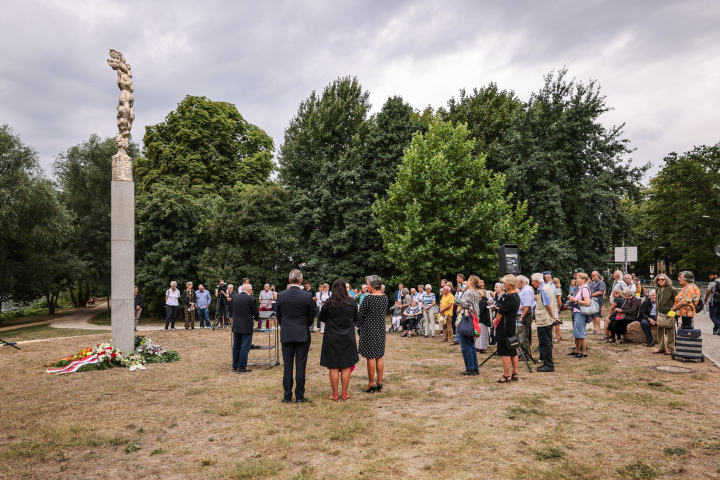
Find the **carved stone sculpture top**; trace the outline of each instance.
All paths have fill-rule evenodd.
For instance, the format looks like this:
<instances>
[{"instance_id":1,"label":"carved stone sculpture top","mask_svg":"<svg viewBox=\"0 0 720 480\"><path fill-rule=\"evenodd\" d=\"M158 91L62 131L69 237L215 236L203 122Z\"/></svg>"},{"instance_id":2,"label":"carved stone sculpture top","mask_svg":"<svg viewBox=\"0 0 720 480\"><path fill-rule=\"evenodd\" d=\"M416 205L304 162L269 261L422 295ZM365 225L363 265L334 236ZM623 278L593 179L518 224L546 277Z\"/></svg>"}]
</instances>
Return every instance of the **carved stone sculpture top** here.
<instances>
[{"instance_id":1,"label":"carved stone sculpture top","mask_svg":"<svg viewBox=\"0 0 720 480\"><path fill-rule=\"evenodd\" d=\"M121 92L117 108L117 122L119 133L116 138L116 143L118 146L118 153L112 157L112 180L133 181L132 170L132 159L128 156L126 151L129 145L129 139L130 133L135 116L133 108L134 101L131 66L126 61L121 53L111 49L110 54L111 58L107 60L110 66L117 72L118 78L118 86Z\"/></svg>"}]
</instances>

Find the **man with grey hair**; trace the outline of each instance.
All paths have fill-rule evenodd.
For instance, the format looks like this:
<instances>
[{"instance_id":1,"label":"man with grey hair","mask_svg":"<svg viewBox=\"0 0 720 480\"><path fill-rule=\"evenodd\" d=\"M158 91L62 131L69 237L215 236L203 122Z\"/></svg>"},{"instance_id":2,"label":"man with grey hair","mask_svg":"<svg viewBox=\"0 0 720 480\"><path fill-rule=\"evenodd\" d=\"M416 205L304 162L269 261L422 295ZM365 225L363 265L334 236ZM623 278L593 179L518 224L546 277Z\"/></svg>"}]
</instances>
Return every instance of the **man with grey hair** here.
<instances>
[{"instance_id":1,"label":"man with grey hair","mask_svg":"<svg viewBox=\"0 0 720 480\"><path fill-rule=\"evenodd\" d=\"M555 312L553 307L554 293L550 286L550 282L544 282L544 275L539 273L534 273L531 277L533 287L537 288L536 307L535 311L537 330L539 344L540 358L544 364L536 370L539 372L554 372L554 366L552 354L553 347L552 334L553 323L557 320L557 312Z\"/></svg>"},{"instance_id":2,"label":"man with grey hair","mask_svg":"<svg viewBox=\"0 0 720 480\"><path fill-rule=\"evenodd\" d=\"M311 340L309 327L314 323L315 305L312 294L302 289L300 285L304 279L300 270L294 269L289 274L290 287L285 291L278 293L276 305L276 315L277 323L280 328L280 339L284 364L283 381L284 394L282 403L292 403L293 385L293 365L296 364L295 379L295 393L296 403L305 403L305 374L308 354Z\"/></svg>"},{"instance_id":3,"label":"man with grey hair","mask_svg":"<svg viewBox=\"0 0 720 480\"><path fill-rule=\"evenodd\" d=\"M241 293L232 295L233 321L232 329L233 337L233 346L232 348L233 358L232 370L240 374L252 372L247 367L249 351L251 347L253 334L254 322L259 316L259 311L256 303L256 299L251 295L252 287L249 283L243 284Z\"/></svg>"},{"instance_id":4,"label":"man with grey hair","mask_svg":"<svg viewBox=\"0 0 720 480\"><path fill-rule=\"evenodd\" d=\"M518 294L520 298L520 306L518 311L518 315L521 325L518 326L519 345L529 357L531 354L532 332L533 314L533 310L535 306L535 295L533 290L527 277L523 275L516 276L518 287ZM542 279L542 274L540 278Z\"/></svg>"}]
</instances>

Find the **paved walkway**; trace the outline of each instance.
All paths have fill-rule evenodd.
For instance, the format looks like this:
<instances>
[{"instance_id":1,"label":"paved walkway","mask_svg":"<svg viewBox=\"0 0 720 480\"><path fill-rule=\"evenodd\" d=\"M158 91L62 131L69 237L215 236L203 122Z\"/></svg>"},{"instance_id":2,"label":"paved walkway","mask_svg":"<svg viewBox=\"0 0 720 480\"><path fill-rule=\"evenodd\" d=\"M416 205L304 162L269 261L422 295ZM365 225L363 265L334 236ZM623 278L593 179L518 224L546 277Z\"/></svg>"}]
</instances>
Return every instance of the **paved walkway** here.
<instances>
[{"instance_id":1,"label":"paved walkway","mask_svg":"<svg viewBox=\"0 0 720 480\"><path fill-rule=\"evenodd\" d=\"M82 327L72 326L73 327L63 326L65 322L69 322L75 325L78 324L85 324L86 326L99 327L99 329L108 330L109 326L104 327L98 326L94 326L88 323L89 320L99 315L107 310L107 301L99 302L94 306L87 307L69 315L67 315L58 319L53 319L5 327L0 328L0 332L1 332L34 326L51 324L52 327L67 328L86 328Z\"/></svg>"},{"instance_id":2,"label":"paved walkway","mask_svg":"<svg viewBox=\"0 0 720 480\"><path fill-rule=\"evenodd\" d=\"M713 325L708 314L706 308L703 311L697 315L694 326L702 331L703 351L706 358L720 367L720 336L716 335L712 335L712 331Z\"/></svg>"}]
</instances>

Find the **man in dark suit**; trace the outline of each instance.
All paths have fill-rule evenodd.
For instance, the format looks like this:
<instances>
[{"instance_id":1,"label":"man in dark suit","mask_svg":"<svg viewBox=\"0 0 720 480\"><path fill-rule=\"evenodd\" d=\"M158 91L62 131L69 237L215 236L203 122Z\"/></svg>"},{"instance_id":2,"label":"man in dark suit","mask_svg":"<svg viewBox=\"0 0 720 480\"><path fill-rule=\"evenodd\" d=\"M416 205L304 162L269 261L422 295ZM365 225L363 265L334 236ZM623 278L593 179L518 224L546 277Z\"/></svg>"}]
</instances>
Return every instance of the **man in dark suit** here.
<instances>
[{"instance_id":1,"label":"man in dark suit","mask_svg":"<svg viewBox=\"0 0 720 480\"><path fill-rule=\"evenodd\" d=\"M233 322L232 326L233 338L233 370L239 374L252 372L247 368L248 356L252 341L254 321L259 318L259 313L255 298L250 294L252 290L252 286L248 283L243 285L241 293L232 295L232 313Z\"/></svg>"},{"instance_id":2,"label":"man in dark suit","mask_svg":"<svg viewBox=\"0 0 720 480\"><path fill-rule=\"evenodd\" d=\"M402 302L404 297L403 292L404 286L401 282L398 286L398 290L395 291L394 298L394 302L400 301Z\"/></svg>"},{"instance_id":3,"label":"man in dark suit","mask_svg":"<svg viewBox=\"0 0 720 480\"><path fill-rule=\"evenodd\" d=\"M276 305L276 316L277 322L280 327L280 337L284 366L283 384L284 392L283 403L292 403L293 371L293 364L296 363L296 382L295 395L297 403L303 403L305 390L305 373L308 354L311 340L309 328L313 322L315 307L312 296L309 292L301 288L303 277L301 271L296 269L291 271L289 277L290 287L285 291L278 293Z\"/></svg>"}]
</instances>

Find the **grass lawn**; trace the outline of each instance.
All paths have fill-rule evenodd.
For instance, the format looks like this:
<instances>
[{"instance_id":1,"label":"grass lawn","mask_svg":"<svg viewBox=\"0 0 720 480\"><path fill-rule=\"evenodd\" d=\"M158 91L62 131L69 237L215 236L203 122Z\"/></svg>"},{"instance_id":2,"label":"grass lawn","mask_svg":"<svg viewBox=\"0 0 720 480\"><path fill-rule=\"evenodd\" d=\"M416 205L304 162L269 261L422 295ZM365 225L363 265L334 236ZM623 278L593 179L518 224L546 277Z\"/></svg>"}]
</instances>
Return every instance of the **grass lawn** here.
<instances>
[{"instance_id":1,"label":"grass lawn","mask_svg":"<svg viewBox=\"0 0 720 480\"><path fill-rule=\"evenodd\" d=\"M500 359L492 358L475 378L457 375L464 368L459 348L435 340L388 335L384 387L381 394L364 394L367 379L363 359L352 376L350 401L336 403L326 399L330 392L327 371L319 365L321 336L314 333L307 374L307 405L282 405L282 367L266 370L254 366L251 374L239 375L230 372L230 334L226 331L151 332L151 338L179 352L183 360L170 364L155 364L133 374L123 369L54 376L45 373L43 365L109 338L108 333L24 345L22 351L0 348L2 410L0 416L0 478L201 478L382 479L386 478L585 479L720 478L720 422L719 369L710 363L684 364L651 353L644 345L606 345L592 337L587 361L567 358L570 341L555 344L556 374L529 373L522 364L519 381L504 386L494 383L502 373ZM648 368L660 365L686 366L691 373L677 376Z\"/></svg>"},{"instance_id":2,"label":"grass lawn","mask_svg":"<svg viewBox=\"0 0 720 480\"><path fill-rule=\"evenodd\" d=\"M72 336L98 334L97 330L74 329L68 328L54 328L48 325L39 325L19 328L4 332L0 332L0 337L7 341L17 342L22 341L62 337L70 337Z\"/></svg>"}]
</instances>

